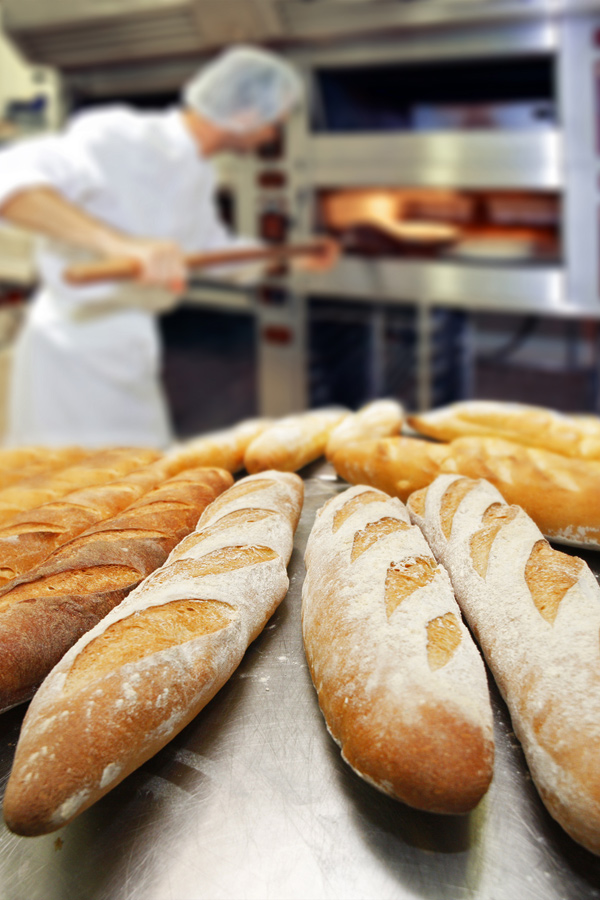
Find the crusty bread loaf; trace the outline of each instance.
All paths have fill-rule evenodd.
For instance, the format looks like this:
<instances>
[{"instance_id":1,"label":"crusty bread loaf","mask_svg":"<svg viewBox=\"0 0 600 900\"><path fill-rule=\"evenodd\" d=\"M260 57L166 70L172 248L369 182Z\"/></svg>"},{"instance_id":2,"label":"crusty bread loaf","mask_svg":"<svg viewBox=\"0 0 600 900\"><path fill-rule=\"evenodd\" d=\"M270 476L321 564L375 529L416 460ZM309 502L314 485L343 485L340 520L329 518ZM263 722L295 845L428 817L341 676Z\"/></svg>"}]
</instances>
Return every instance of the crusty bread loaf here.
<instances>
[{"instance_id":1,"label":"crusty bread loaf","mask_svg":"<svg viewBox=\"0 0 600 900\"><path fill-rule=\"evenodd\" d=\"M600 460L600 417L566 415L547 408L518 403L487 401L463 401L424 413L409 415L406 420L417 432L444 441L450 441L463 436L492 436L574 457Z\"/></svg>"},{"instance_id":2,"label":"crusty bread loaf","mask_svg":"<svg viewBox=\"0 0 600 900\"><path fill-rule=\"evenodd\" d=\"M3 661L0 671L0 712L28 699L52 667L78 638L91 628L149 574L163 563L174 546L194 528L202 511L214 498L232 483L231 475L220 469L195 469L185 471L153 489L123 511L95 526L55 551L43 564L11 582L0 594L0 657Z\"/></svg>"},{"instance_id":3,"label":"crusty bread loaf","mask_svg":"<svg viewBox=\"0 0 600 900\"><path fill-rule=\"evenodd\" d=\"M140 448L114 448L93 454L68 467L46 475L42 474L26 480L0 491L0 526L7 525L20 513L57 499L74 490L111 481L161 458L161 454L155 450Z\"/></svg>"},{"instance_id":4,"label":"crusty bread loaf","mask_svg":"<svg viewBox=\"0 0 600 900\"><path fill-rule=\"evenodd\" d=\"M492 715L483 661L461 619L447 572L437 564L419 529L412 526L402 502L365 486L355 486L331 500L319 512L306 549L307 573L303 589L302 622L306 655L328 729L342 749L342 755L355 771L377 788L417 808L440 813L465 813L477 804L491 783L493 763Z\"/></svg>"},{"instance_id":5,"label":"crusty bread loaf","mask_svg":"<svg viewBox=\"0 0 600 900\"><path fill-rule=\"evenodd\" d=\"M53 471L65 468L76 463L92 454L92 451L75 446L58 448L28 447L0 450L0 490L35 476L48 474Z\"/></svg>"},{"instance_id":6,"label":"crusty bread loaf","mask_svg":"<svg viewBox=\"0 0 600 900\"><path fill-rule=\"evenodd\" d=\"M509 503L516 503L524 508L547 537L563 542L594 548L600 547L600 462L573 458L495 438L475 437L457 439L445 445L410 437L396 437L349 446L334 455L333 462L338 474L350 482L368 484L387 491L405 501L411 493L429 484L440 473L458 473L474 478L485 478L494 484Z\"/></svg>"},{"instance_id":7,"label":"crusty bread loaf","mask_svg":"<svg viewBox=\"0 0 600 900\"><path fill-rule=\"evenodd\" d=\"M195 532L174 550L164 566L148 578L66 654L38 691L26 714L4 800L4 816L9 828L20 834L41 834L61 827L103 795L167 743L202 709L236 669L249 643L259 634L289 587L286 566L293 545L293 528L302 504L302 481L295 475L271 472L240 482L231 489L231 507L224 494L218 511L207 509Z\"/></svg>"},{"instance_id":8,"label":"crusty bread loaf","mask_svg":"<svg viewBox=\"0 0 600 900\"><path fill-rule=\"evenodd\" d=\"M500 494L490 483L444 474L409 499L410 515L422 528L436 556L449 571L459 603L481 647L509 709L515 733L522 744L532 777L548 810L574 839L596 854L600 850L600 587L584 561L552 549L530 517L520 507L507 505Z\"/></svg>"},{"instance_id":9,"label":"crusty bread loaf","mask_svg":"<svg viewBox=\"0 0 600 900\"><path fill-rule=\"evenodd\" d=\"M248 472L256 473L271 469L282 471L297 471L324 454L330 433L348 414L347 410L325 408L288 416L276 421L251 442L244 455L244 465Z\"/></svg>"},{"instance_id":10,"label":"crusty bread loaf","mask_svg":"<svg viewBox=\"0 0 600 900\"><path fill-rule=\"evenodd\" d=\"M495 485L508 503L515 503L523 507L547 537L567 543L600 548L600 462L566 457L555 453L494 438L462 438L450 443L451 453L442 464L441 471L458 473L473 478L484 478Z\"/></svg>"},{"instance_id":11,"label":"crusty bread loaf","mask_svg":"<svg viewBox=\"0 0 600 900\"><path fill-rule=\"evenodd\" d=\"M397 401L389 399L383 399L369 402L355 413L348 416L333 429L328 440L325 453L327 459L331 461L335 453L349 445L362 441L391 436L397 434L401 431L404 416L403 407Z\"/></svg>"},{"instance_id":12,"label":"crusty bread loaf","mask_svg":"<svg viewBox=\"0 0 600 900\"><path fill-rule=\"evenodd\" d=\"M442 463L449 454L449 446L409 437L391 437L349 445L333 454L332 462L338 474L352 484L367 484L384 491L405 501L413 491L430 483L440 471Z\"/></svg>"},{"instance_id":13,"label":"crusty bread loaf","mask_svg":"<svg viewBox=\"0 0 600 900\"><path fill-rule=\"evenodd\" d=\"M125 509L150 490L161 484L167 477L163 461L159 460L117 480L72 492L61 498L15 516L10 525L0 528L0 588L5 588L12 580L38 566L58 548L93 526Z\"/></svg>"},{"instance_id":14,"label":"crusty bread loaf","mask_svg":"<svg viewBox=\"0 0 600 900\"><path fill-rule=\"evenodd\" d=\"M272 420L264 418L246 420L230 428L189 439L178 444L165 455L165 463L169 468L183 464L187 468L194 466L214 466L222 468L233 473L243 469L245 452L250 443L270 425Z\"/></svg>"}]
</instances>

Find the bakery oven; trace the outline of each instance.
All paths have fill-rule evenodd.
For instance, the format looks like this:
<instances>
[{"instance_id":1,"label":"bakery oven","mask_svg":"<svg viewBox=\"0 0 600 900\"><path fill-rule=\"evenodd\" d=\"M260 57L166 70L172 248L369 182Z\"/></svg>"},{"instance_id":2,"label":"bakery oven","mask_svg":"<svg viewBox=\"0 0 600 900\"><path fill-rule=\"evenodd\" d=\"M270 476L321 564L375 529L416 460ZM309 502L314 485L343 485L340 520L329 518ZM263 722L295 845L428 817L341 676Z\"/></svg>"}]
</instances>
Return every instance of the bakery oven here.
<instances>
[{"instance_id":1,"label":"bakery oven","mask_svg":"<svg viewBox=\"0 0 600 900\"><path fill-rule=\"evenodd\" d=\"M553 378L587 366L585 398L574 402L582 408L597 404L597 320L600 316L600 129L598 125L600 69L600 15L582 14L514 18L502 23L484 20L427 25L410 22L384 38L293 49L291 55L304 72L311 99L308 111L295 117L279 158L262 162L254 185L258 233L268 240L300 239L315 229L336 235L344 249L340 265L329 273L291 279L288 303L295 310L302 295L308 304L302 314L290 313L290 326L312 334L305 315L322 316L325 307L330 321L362 318L373 349L369 384L373 390L395 389L377 363L395 352L388 346L389 322L412 317L412 337L399 351L412 354L417 375L411 402L420 407L452 398L438 388L450 369L462 368L458 391L473 395L478 358L510 344L531 360L542 358L541 375L549 386ZM446 343L442 334L463 335ZM284 318L280 296L277 318Z\"/></svg>"}]
</instances>

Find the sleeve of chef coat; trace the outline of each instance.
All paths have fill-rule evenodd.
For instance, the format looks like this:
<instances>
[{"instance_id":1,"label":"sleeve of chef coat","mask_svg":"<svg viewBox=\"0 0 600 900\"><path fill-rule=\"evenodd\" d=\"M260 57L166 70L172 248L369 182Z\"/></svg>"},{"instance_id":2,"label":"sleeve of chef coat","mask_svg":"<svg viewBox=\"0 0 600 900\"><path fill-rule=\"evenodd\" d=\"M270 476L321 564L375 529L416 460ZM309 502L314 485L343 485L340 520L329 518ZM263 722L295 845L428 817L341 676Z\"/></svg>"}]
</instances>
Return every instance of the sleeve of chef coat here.
<instances>
[{"instance_id":1,"label":"sleeve of chef coat","mask_svg":"<svg viewBox=\"0 0 600 900\"><path fill-rule=\"evenodd\" d=\"M78 129L69 128L67 132L22 140L0 151L0 207L11 197L28 188L41 187L52 187L71 202L79 203L101 186L102 176L86 146L85 133Z\"/></svg>"}]
</instances>

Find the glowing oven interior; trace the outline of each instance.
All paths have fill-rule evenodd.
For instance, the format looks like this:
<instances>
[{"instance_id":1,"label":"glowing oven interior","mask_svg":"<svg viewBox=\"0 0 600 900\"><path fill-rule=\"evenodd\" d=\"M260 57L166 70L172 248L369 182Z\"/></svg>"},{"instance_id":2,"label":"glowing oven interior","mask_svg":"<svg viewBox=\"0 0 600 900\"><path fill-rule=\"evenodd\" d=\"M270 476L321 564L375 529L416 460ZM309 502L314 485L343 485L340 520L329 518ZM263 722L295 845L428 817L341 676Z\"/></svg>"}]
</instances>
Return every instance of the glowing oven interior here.
<instances>
[{"instance_id":1,"label":"glowing oven interior","mask_svg":"<svg viewBox=\"0 0 600 900\"><path fill-rule=\"evenodd\" d=\"M480 261L501 261L530 264L559 262L561 257L560 198L557 192L394 188L387 190L376 189L324 190L317 196L317 230L333 234L341 240L345 253L381 257L431 257Z\"/></svg>"}]
</instances>

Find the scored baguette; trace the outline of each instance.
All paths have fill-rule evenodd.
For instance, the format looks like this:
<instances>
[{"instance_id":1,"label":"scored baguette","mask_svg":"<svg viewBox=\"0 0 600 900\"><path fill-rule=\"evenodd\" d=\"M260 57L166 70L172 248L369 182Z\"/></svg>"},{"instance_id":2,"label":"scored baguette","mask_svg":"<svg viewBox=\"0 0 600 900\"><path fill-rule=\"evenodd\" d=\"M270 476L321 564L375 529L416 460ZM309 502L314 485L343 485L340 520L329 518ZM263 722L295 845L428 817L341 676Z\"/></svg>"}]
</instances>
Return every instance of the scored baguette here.
<instances>
[{"instance_id":1,"label":"scored baguette","mask_svg":"<svg viewBox=\"0 0 600 900\"><path fill-rule=\"evenodd\" d=\"M533 780L549 812L573 838L594 853L600 854L600 588L588 566L580 559L552 549L530 517L519 506L509 506L491 483L443 474L426 489L419 490L407 502L412 520L420 525L435 554L450 573L458 602L480 645L510 711L514 731L522 745Z\"/></svg>"},{"instance_id":2,"label":"scored baguette","mask_svg":"<svg viewBox=\"0 0 600 900\"><path fill-rule=\"evenodd\" d=\"M400 501L365 486L355 486L331 500L319 511L305 551L307 572L302 595L302 628L307 659L328 729L342 749L342 756L359 775L382 791L422 810L451 814L468 812L478 803L487 790L492 777L494 749L492 715L483 662L461 618L447 572L437 564L419 529L411 525L408 513Z\"/></svg>"},{"instance_id":3,"label":"scored baguette","mask_svg":"<svg viewBox=\"0 0 600 900\"><path fill-rule=\"evenodd\" d=\"M500 401L472 401L459 402L424 413L409 415L406 421L419 433L444 441L450 441L463 436L492 436L574 457L600 460L600 417L567 415L544 407Z\"/></svg>"},{"instance_id":4,"label":"scored baguette","mask_svg":"<svg viewBox=\"0 0 600 900\"><path fill-rule=\"evenodd\" d=\"M288 416L276 421L251 442L244 455L244 466L249 473L257 473L271 469L290 472L297 471L324 454L330 433L348 414L347 410L336 408L324 408Z\"/></svg>"},{"instance_id":5,"label":"scored baguette","mask_svg":"<svg viewBox=\"0 0 600 900\"><path fill-rule=\"evenodd\" d=\"M41 565L14 580L0 592L0 657L4 661L0 671L0 712L30 698L39 684L70 646L114 607L151 572L163 563L174 546L194 528L202 510L233 482L230 474L220 469L193 469L182 472L150 491L123 511L91 528L57 550Z\"/></svg>"},{"instance_id":6,"label":"scored baguette","mask_svg":"<svg viewBox=\"0 0 600 900\"><path fill-rule=\"evenodd\" d=\"M57 549L91 527L125 509L150 490L161 484L167 477L163 461L158 461L126 475L121 479L71 492L58 500L52 501L13 517L10 525L0 528L0 588L4 588L14 579L38 566Z\"/></svg>"},{"instance_id":7,"label":"scored baguette","mask_svg":"<svg viewBox=\"0 0 600 900\"><path fill-rule=\"evenodd\" d=\"M337 451L353 443L395 435L401 431L404 414L403 407L396 401L389 399L383 399L369 402L355 413L348 416L333 429L327 442L325 455L330 462Z\"/></svg>"},{"instance_id":8,"label":"scored baguette","mask_svg":"<svg viewBox=\"0 0 600 900\"><path fill-rule=\"evenodd\" d=\"M243 468L245 452L250 443L271 424L271 420L266 418L259 418L245 420L230 428L192 438L177 445L165 455L165 462L169 467L183 464L187 467L205 466L220 467L234 474Z\"/></svg>"},{"instance_id":9,"label":"scored baguette","mask_svg":"<svg viewBox=\"0 0 600 900\"><path fill-rule=\"evenodd\" d=\"M76 463L60 470L46 475L42 474L20 482L0 491L0 526L7 525L20 513L57 499L74 490L111 481L161 458L161 454L154 450L142 448L114 448L89 455Z\"/></svg>"},{"instance_id":10,"label":"scored baguette","mask_svg":"<svg viewBox=\"0 0 600 900\"><path fill-rule=\"evenodd\" d=\"M303 485L299 476L270 471L262 476L241 480L222 496L218 511L207 509L195 531L172 552L168 560L66 654L39 689L26 714L4 800L4 816L9 828L20 834L35 835L58 829L83 811L159 750L203 708L236 669L252 639L256 638L288 590L286 565L292 550L294 525L302 507Z\"/></svg>"}]
</instances>

